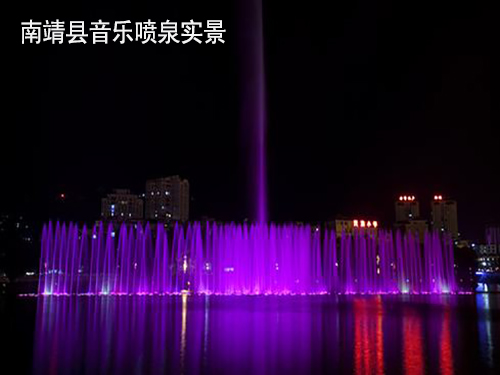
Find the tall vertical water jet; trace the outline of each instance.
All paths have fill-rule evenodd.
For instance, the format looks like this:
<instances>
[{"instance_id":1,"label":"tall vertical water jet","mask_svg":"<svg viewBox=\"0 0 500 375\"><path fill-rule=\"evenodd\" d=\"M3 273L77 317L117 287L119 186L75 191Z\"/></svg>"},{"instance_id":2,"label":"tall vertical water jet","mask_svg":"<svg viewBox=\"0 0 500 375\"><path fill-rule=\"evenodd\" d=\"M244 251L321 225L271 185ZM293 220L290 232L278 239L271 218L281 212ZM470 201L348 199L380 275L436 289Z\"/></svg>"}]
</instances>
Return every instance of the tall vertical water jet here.
<instances>
[{"instance_id":1,"label":"tall vertical water jet","mask_svg":"<svg viewBox=\"0 0 500 375\"><path fill-rule=\"evenodd\" d=\"M262 0L246 0L241 3L240 14L240 51L242 70L242 108L241 115L244 135L243 142L250 148L244 147L248 151L250 178L251 182L250 187L253 196L252 209L253 220L261 223L268 222L267 189L266 137L266 108L264 54L263 23Z\"/></svg>"}]
</instances>

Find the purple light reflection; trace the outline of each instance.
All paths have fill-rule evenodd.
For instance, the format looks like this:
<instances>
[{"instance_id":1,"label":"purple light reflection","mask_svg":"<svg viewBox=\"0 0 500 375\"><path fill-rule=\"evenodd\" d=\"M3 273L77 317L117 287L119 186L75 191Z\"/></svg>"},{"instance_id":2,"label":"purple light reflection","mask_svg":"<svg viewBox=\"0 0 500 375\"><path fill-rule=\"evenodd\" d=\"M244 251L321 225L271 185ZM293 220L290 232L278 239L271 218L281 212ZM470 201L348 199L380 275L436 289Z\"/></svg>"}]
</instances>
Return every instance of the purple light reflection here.
<instances>
[{"instance_id":1,"label":"purple light reflection","mask_svg":"<svg viewBox=\"0 0 500 375\"><path fill-rule=\"evenodd\" d=\"M35 339L34 373L39 374L126 374L130 373L167 374L251 374L372 373L444 373L460 372L461 365L466 372L469 357L456 356L457 347L471 354L478 349L473 340L459 341L451 340L451 335L460 337L467 328L453 322L461 315L456 313L462 297L433 295L425 296L374 296L242 297L191 296L184 295L168 298L44 298L36 300L38 305Z\"/></svg>"}]
</instances>

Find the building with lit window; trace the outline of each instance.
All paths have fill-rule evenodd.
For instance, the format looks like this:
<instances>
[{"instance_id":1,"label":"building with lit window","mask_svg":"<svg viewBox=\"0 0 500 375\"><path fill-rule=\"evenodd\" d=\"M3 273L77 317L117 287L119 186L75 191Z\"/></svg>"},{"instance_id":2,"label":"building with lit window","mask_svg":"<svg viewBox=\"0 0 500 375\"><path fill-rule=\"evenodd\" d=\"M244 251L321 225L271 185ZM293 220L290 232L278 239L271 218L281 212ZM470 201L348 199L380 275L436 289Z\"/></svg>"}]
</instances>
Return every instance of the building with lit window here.
<instances>
[{"instance_id":1,"label":"building with lit window","mask_svg":"<svg viewBox=\"0 0 500 375\"><path fill-rule=\"evenodd\" d=\"M399 199L395 202L395 206L396 222L402 222L410 220L416 219L420 216L419 203L413 195L405 195L399 197Z\"/></svg>"},{"instance_id":2,"label":"building with lit window","mask_svg":"<svg viewBox=\"0 0 500 375\"><path fill-rule=\"evenodd\" d=\"M395 203L395 215L396 221L394 225L394 228L403 232L404 233L410 233L419 238L420 242L424 241L425 234L429 228L427 220L420 218L420 207L418 201L414 195L401 195Z\"/></svg>"},{"instance_id":3,"label":"building with lit window","mask_svg":"<svg viewBox=\"0 0 500 375\"><path fill-rule=\"evenodd\" d=\"M132 194L130 190L126 189L116 189L101 200L101 215L103 219L108 220L126 221L127 220L140 220L144 218L143 201L139 196Z\"/></svg>"},{"instance_id":4,"label":"building with lit window","mask_svg":"<svg viewBox=\"0 0 500 375\"><path fill-rule=\"evenodd\" d=\"M493 273L500 273L500 246L496 244L481 244L476 247L477 258L478 264L477 268L478 272Z\"/></svg>"},{"instance_id":5,"label":"building with lit window","mask_svg":"<svg viewBox=\"0 0 500 375\"><path fill-rule=\"evenodd\" d=\"M156 220L179 221L184 222L189 220L189 182L185 179L181 179L178 175L174 176L152 179L146 181L145 198L146 209L145 214L147 220Z\"/></svg>"},{"instance_id":6,"label":"building with lit window","mask_svg":"<svg viewBox=\"0 0 500 375\"><path fill-rule=\"evenodd\" d=\"M434 199L431 203L431 225L432 229L444 232L449 232L454 239L459 237L458 227L457 208L457 202L453 200L447 199L443 199L443 195L434 195Z\"/></svg>"},{"instance_id":7,"label":"building with lit window","mask_svg":"<svg viewBox=\"0 0 500 375\"><path fill-rule=\"evenodd\" d=\"M486 227L485 234L485 243L475 247L476 251L478 264L477 268L478 272L489 273L500 273L500 225L491 225L491 224Z\"/></svg>"}]
</instances>

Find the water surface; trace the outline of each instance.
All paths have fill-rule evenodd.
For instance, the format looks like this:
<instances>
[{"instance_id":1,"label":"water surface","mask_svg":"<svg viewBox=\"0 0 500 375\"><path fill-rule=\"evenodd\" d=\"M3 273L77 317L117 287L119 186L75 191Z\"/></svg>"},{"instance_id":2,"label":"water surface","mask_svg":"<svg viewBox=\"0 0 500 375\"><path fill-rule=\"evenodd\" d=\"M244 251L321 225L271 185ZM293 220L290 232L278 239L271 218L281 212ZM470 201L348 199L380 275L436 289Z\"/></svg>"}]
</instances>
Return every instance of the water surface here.
<instances>
[{"instance_id":1,"label":"water surface","mask_svg":"<svg viewBox=\"0 0 500 375\"><path fill-rule=\"evenodd\" d=\"M413 374L436 373L446 374L499 373L500 313L500 295L479 294L466 296L419 296L397 295L373 296L293 296L229 297L218 296L136 297L49 297L20 299L16 302L26 310L36 309L32 365L34 374L290 374L371 374L398 373Z\"/></svg>"}]
</instances>

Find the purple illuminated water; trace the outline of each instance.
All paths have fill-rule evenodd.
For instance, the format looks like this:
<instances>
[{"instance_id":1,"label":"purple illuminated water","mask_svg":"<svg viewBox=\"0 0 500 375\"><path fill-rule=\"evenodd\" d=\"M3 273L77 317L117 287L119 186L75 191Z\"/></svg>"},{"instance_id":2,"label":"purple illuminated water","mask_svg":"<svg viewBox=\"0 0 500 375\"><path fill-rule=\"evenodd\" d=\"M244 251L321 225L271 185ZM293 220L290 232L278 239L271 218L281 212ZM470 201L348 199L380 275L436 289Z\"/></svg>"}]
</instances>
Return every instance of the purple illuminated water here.
<instances>
[{"instance_id":1,"label":"purple illuminated water","mask_svg":"<svg viewBox=\"0 0 500 375\"><path fill-rule=\"evenodd\" d=\"M134 226L123 224L115 230L112 225L99 225L90 230L71 224L49 224L43 228L40 268L39 294L73 295L77 294L108 295L176 294L188 291L199 294L240 295L350 293L362 294L399 293L445 293L456 292L453 251L450 239L437 233L427 233L423 245L415 236L381 231L377 234L366 232L361 229L352 235L338 235L332 230L322 230L308 225L242 224L190 224L167 230L161 225Z\"/></svg>"},{"instance_id":2,"label":"purple illuminated water","mask_svg":"<svg viewBox=\"0 0 500 375\"><path fill-rule=\"evenodd\" d=\"M170 298L153 297L117 298L46 298L17 300L18 307L10 320L24 328L31 319L36 320L34 338L31 330L19 329L28 346L16 354L27 357L15 364L16 374L21 374L20 366L28 366L33 352L32 373L39 375L50 374L203 374L207 375L238 374L252 375L369 374L498 374L500 370L500 334L500 295L479 294L474 296L452 295L317 296L295 297L264 296L260 297L175 296Z\"/></svg>"}]
</instances>

